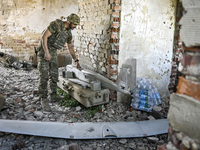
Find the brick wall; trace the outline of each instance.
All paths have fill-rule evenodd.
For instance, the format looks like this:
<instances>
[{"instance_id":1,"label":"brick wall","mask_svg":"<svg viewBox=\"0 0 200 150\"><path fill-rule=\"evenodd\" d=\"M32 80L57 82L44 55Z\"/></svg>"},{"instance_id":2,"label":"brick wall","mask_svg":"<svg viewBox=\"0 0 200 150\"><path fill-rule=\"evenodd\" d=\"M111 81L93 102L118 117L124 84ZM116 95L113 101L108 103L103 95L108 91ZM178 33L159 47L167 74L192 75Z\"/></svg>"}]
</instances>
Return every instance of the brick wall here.
<instances>
[{"instance_id":1,"label":"brick wall","mask_svg":"<svg viewBox=\"0 0 200 150\"><path fill-rule=\"evenodd\" d=\"M79 0L79 15L81 19L81 25L78 27L74 45L75 45L75 50L79 57L80 63L82 67L90 69L104 75L115 82L118 74L118 65L119 43L119 38L120 16L120 0L92 0L94 1L88 0ZM116 98L116 91L111 91L110 98Z\"/></svg>"},{"instance_id":2,"label":"brick wall","mask_svg":"<svg viewBox=\"0 0 200 150\"><path fill-rule=\"evenodd\" d=\"M178 65L182 56L183 52L182 42L181 41L180 36L180 32L181 26L179 22L182 16L183 9L182 4L179 0L177 1L176 16L176 22L175 29L174 40L173 53L172 66L170 78L170 82L168 88L170 92L171 93L176 92L176 87L178 83L178 76L182 75L181 74L178 70Z\"/></svg>"},{"instance_id":3,"label":"brick wall","mask_svg":"<svg viewBox=\"0 0 200 150\"><path fill-rule=\"evenodd\" d=\"M26 60L29 60L30 56L32 56L34 53L34 46L35 48L38 44L39 42L39 38L41 37L30 38L27 40L19 38L16 38L8 36L4 36L1 40L2 42L0 51L5 53L8 54L19 57Z\"/></svg>"}]
</instances>

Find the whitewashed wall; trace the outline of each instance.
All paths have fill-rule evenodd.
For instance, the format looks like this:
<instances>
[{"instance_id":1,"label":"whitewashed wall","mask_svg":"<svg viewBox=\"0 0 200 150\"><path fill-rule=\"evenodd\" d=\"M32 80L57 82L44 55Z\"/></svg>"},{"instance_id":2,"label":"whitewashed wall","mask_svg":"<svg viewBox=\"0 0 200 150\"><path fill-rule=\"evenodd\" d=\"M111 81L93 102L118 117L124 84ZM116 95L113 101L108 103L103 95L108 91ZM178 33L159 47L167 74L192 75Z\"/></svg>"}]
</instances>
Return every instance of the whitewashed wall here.
<instances>
[{"instance_id":1,"label":"whitewashed wall","mask_svg":"<svg viewBox=\"0 0 200 150\"><path fill-rule=\"evenodd\" d=\"M173 50L174 27L175 17L175 8L176 3L175 0L122 0L121 24L120 35L120 42L119 65L119 71L120 67L127 58L133 58L137 59L137 77L143 77L152 79L153 83L157 86L162 96L168 95L168 85L170 81L171 65Z\"/></svg>"}]
</instances>

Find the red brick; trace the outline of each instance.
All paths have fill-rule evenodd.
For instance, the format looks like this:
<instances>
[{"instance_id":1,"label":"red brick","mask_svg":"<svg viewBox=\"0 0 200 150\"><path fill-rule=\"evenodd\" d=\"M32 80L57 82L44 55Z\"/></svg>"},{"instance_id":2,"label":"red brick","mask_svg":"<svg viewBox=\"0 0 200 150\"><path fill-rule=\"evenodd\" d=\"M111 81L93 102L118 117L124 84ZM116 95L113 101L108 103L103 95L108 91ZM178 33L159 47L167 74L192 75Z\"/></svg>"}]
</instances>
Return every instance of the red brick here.
<instances>
[{"instance_id":1,"label":"red brick","mask_svg":"<svg viewBox=\"0 0 200 150\"><path fill-rule=\"evenodd\" d=\"M118 17L113 17L113 21L116 22L120 22L120 18Z\"/></svg>"},{"instance_id":2,"label":"red brick","mask_svg":"<svg viewBox=\"0 0 200 150\"><path fill-rule=\"evenodd\" d=\"M119 0L114 0L114 4L121 4L121 1Z\"/></svg>"},{"instance_id":3,"label":"red brick","mask_svg":"<svg viewBox=\"0 0 200 150\"><path fill-rule=\"evenodd\" d=\"M115 5L113 9L113 10L118 11L120 11L120 6L119 5Z\"/></svg>"},{"instance_id":4,"label":"red brick","mask_svg":"<svg viewBox=\"0 0 200 150\"><path fill-rule=\"evenodd\" d=\"M119 36L116 34L111 34L111 38L114 39L115 39Z\"/></svg>"},{"instance_id":5,"label":"red brick","mask_svg":"<svg viewBox=\"0 0 200 150\"><path fill-rule=\"evenodd\" d=\"M119 32L119 28L112 28L111 31L114 32Z\"/></svg>"},{"instance_id":6,"label":"red brick","mask_svg":"<svg viewBox=\"0 0 200 150\"><path fill-rule=\"evenodd\" d=\"M14 43L25 43L25 40L14 39Z\"/></svg>"},{"instance_id":7,"label":"red brick","mask_svg":"<svg viewBox=\"0 0 200 150\"><path fill-rule=\"evenodd\" d=\"M109 89L110 93L116 93L116 91L114 90L110 90Z\"/></svg>"},{"instance_id":8,"label":"red brick","mask_svg":"<svg viewBox=\"0 0 200 150\"><path fill-rule=\"evenodd\" d=\"M117 28L119 27L119 22L113 22L112 25L112 27Z\"/></svg>"},{"instance_id":9,"label":"red brick","mask_svg":"<svg viewBox=\"0 0 200 150\"><path fill-rule=\"evenodd\" d=\"M110 60L110 64L118 64L118 60Z\"/></svg>"},{"instance_id":10,"label":"red brick","mask_svg":"<svg viewBox=\"0 0 200 150\"><path fill-rule=\"evenodd\" d=\"M109 72L113 75L114 74L118 74L118 72L119 71L115 70L116 71L112 70Z\"/></svg>"},{"instance_id":11,"label":"red brick","mask_svg":"<svg viewBox=\"0 0 200 150\"><path fill-rule=\"evenodd\" d=\"M119 39L110 39L110 43L119 43Z\"/></svg>"},{"instance_id":12,"label":"red brick","mask_svg":"<svg viewBox=\"0 0 200 150\"><path fill-rule=\"evenodd\" d=\"M115 48L117 50L119 50L119 45L116 45Z\"/></svg>"},{"instance_id":13,"label":"red brick","mask_svg":"<svg viewBox=\"0 0 200 150\"><path fill-rule=\"evenodd\" d=\"M119 12L113 12L112 16L115 17L119 17Z\"/></svg>"},{"instance_id":14,"label":"red brick","mask_svg":"<svg viewBox=\"0 0 200 150\"><path fill-rule=\"evenodd\" d=\"M166 144L165 144L158 146L157 150L168 150L166 148Z\"/></svg>"},{"instance_id":15,"label":"red brick","mask_svg":"<svg viewBox=\"0 0 200 150\"><path fill-rule=\"evenodd\" d=\"M109 97L111 99L116 98L118 96L115 94L110 94Z\"/></svg>"}]
</instances>

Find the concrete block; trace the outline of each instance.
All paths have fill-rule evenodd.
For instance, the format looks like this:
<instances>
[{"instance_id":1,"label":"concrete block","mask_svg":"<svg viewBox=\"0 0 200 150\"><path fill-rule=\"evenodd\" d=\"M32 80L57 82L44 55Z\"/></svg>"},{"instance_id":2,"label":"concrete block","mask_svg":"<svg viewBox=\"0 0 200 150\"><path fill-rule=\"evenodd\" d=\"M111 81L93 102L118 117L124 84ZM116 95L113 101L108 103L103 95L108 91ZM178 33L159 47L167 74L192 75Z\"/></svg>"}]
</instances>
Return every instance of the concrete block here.
<instances>
[{"instance_id":1,"label":"concrete block","mask_svg":"<svg viewBox=\"0 0 200 150\"><path fill-rule=\"evenodd\" d=\"M198 8L188 9L186 14L182 17L180 21L181 27L180 33L181 39L185 44L188 47L196 46L200 46L200 40L199 42L200 36L200 7Z\"/></svg>"},{"instance_id":2,"label":"concrete block","mask_svg":"<svg viewBox=\"0 0 200 150\"><path fill-rule=\"evenodd\" d=\"M74 73L69 71L66 71L66 78L74 78Z\"/></svg>"},{"instance_id":3,"label":"concrete block","mask_svg":"<svg viewBox=\"0 0 200 150\"><path fill-rule=\"evenodd\" d=\"M94 81L90 83L90 87L92 91L96 91L101 90L101 82L94 82Z\"/></svg>"},{"instance_id":4,"label":"concrete block","mask_svg":"<svg viewBox=\"0 0 200 150\"><path fill-rule=\"evenodd\" d=\"M136 86L136 59L127 59L126 61L125 59L125 64L122 64L122 67L119 74L117 78L117 80L116 84L117 84L119 88L129 91L132 91ZM121 93L120 95L118 92L117 101L120 102L130 101L130 97L125 94Z\"/></svg>"},{"instance_id":5,"label":"concrete block","mask_svg":"<svg viewBox=\"0 0 200 150\"><path fill-rule=\"evenodd\" d=\"M174 129L180 131L184 133L190 137L197 140L199 143L200 141L200 128L199 124L200 114L200 101L188 96L180 94L178 94L173 93L170 97L170 106L169 110L168 117L169 122L173 128Z\"/></svg>"}]
</instances>

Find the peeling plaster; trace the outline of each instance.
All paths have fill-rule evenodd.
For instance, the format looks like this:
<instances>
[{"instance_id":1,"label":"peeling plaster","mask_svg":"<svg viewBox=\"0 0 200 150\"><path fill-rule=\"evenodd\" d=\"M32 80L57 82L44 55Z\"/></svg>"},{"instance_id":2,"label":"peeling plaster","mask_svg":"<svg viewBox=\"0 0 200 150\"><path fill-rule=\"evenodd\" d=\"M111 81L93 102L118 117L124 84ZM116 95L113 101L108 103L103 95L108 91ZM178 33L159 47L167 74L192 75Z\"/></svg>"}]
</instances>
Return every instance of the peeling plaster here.
<instances>
[{"instance_id":1,"label":"peeling plaster","mask_svg":"<svg viewBox=\"0 0 200 150\"><path fill-rule=\"evenodd\" d=\"M78 0L67 0L69 1L63 0L4 0L0 2L0 21L1 19L0 26L0 41L3 43L2 50L8 50L6 49L12 50L14 56L15 55L22 56L26 56L27 59L29 55L34 53L33 47L26 47L26 44L31 45L36 44L35 41L38 41L41 36L42 31L48 26L51 21L61 18L62 15L66 17L72 13L78 13ZM25 40L25 44L22 45L11 42L18 40Z\"/></svg>"},{"instance_id":2,"label":"peeling plaster","mask_svg":"<svg viewBox=\"0 0 200 150\"><path fill-rule=\"evenodd\" d=\"M137 76L142 77L148 78L152 79L153 83L157 86L162 96L169 94L168 90L168 86L170 79L171 65L173 50L174 24L175 6L176 0L164 0L166 1L154 0L150 1L136 0L131 1L127 0L122 0L122 8L121 17L122 15L120 34L120 42L119 65L119 70L124 61L129 58L133 58L137 59Z\"/></svg>"}]
</instances>

